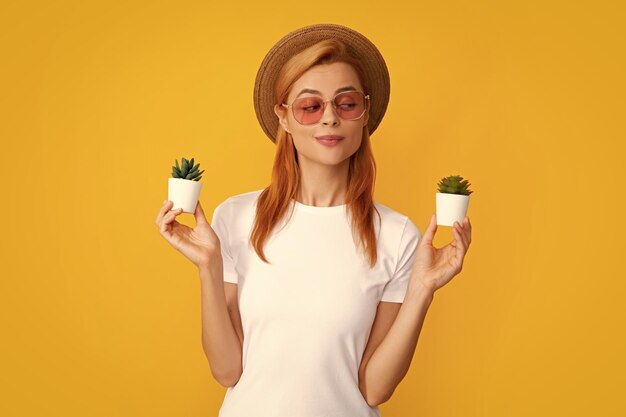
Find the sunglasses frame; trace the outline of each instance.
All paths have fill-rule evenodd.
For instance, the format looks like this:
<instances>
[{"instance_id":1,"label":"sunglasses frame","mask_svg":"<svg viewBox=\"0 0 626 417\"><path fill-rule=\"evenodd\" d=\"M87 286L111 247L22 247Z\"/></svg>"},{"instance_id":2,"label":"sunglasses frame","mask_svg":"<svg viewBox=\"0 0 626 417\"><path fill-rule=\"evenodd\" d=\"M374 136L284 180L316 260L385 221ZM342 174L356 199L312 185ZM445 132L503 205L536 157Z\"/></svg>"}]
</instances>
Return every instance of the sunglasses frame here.
<instances>
[{"instance_id":1,"label":"sunglasses frame","mask_svg":"<svg viewBox=\"0 0 626 417\"><path fill-rule=\"evenodd\" d=\"M301 98L296 98L291 104L281 103L281 107L282 106L286 108L291 109L292 115L297 122L302 125L313 125L317 123L321 120L323 116L328 102L331 102L333 108L337 114L342 120L351 121L357 120L361 118L366 112L369 108L370 95L365 95L364 91L356 90L350 90L338 93L331 99L326 101L322 100L322 115L318 121L313 123L305 124L301 123L296 117L293 108L294 102ZM358 92L363 94L365 104L363 113L357 117L352 119L345 119L337 113L337 109L335 101L336 97L342 94L349 93L353 93Z\"/></svg>"}]
</instances>

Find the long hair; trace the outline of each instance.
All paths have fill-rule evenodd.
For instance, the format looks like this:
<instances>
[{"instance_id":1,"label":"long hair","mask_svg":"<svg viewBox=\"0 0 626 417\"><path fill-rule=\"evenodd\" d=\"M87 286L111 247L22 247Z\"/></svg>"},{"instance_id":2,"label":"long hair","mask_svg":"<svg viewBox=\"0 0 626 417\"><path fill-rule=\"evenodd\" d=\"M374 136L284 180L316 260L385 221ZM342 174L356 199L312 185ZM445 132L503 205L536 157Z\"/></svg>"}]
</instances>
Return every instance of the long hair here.
<instances>
[{"instance_id":1,"label":"long hair","mask_svg":"<svg viewBox=\"0 0 626 417\"><path fill-rule=\"evenodd\" d=\"M278 125L276 140L276 149L270 185L261 192L257 203L255 219L250 239L257 254L264 262L268 263L263 250L264 243L276 225L282 220L296 195L300 184L300 175L297 154L291 135ZM376 165L370 144L369 130L367 124L363 128L362 140L359 148L350 158L346 199L347 211L351 220L352 233L355 244L367 257L371 269L376 263L377 257L375 228L373 222L375 212L380 215L373 202L373 193L376 175ZM283 103L288 95L294 82L314 65L342 62L348 63L355 69L366 95L370 93L360 61L349 54L345 44L337 40L329 39L318 42L290 58L280 70L275 87L275 104Z\"/></svg>"}]
</instances>

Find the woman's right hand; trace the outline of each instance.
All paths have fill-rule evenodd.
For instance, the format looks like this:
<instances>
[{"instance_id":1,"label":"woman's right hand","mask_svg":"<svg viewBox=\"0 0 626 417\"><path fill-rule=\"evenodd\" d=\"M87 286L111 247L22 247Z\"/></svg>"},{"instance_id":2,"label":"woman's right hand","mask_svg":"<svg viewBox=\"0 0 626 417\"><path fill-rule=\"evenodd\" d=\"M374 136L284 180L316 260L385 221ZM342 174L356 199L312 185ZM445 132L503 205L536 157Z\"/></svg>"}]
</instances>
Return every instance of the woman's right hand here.
<instances>
[{"instance_id":1,"label":"woman's right hand","mask_svg":"<svg viewBox=\"0 0 626 417\"><path fill-rule=\"evenodd\" d=\"M214 256L221 256L219 238L210 225L205 216L199 200L194 212L194 216L196 220L196 226L192 228L180 223L175 220L176 216L182 213L182 207L172 211L173 201L167 200L162 206L158 214L155 222L159 229L162 236L176 249L188 258L197 266L207 265Z\"/></svg>"}]
</instances>

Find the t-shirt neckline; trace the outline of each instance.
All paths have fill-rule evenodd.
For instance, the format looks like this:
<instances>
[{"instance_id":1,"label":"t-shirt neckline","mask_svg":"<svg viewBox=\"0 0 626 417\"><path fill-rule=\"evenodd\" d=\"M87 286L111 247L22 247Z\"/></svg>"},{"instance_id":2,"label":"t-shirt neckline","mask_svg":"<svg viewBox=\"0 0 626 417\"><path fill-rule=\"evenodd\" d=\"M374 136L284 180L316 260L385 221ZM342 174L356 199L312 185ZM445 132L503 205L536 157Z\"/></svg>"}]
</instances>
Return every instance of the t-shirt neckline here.
<instances>
[{"instance_id":1,"label":"t-shirt neckline","mask_svg":"<svg viewBox=\"0 0 626 417\"><path fill-rule=\"evenodd\" d=\"M314 206L306 205L294 199L292 199L295 204L295 208L299 210L314 213L331 213L342 212L346 210L347 204L345 204L334 206Z\"/></svg>"}]
</instances>

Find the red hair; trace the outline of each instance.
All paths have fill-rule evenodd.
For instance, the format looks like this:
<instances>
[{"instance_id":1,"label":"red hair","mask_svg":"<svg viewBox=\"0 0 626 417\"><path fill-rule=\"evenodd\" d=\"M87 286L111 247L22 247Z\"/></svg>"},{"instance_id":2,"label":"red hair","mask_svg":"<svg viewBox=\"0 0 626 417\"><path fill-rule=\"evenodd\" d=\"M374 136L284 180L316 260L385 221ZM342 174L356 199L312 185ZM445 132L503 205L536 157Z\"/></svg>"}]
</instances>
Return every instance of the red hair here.
<instances>
[{"instance_id":1,"label":"red hair","mask_svg":"<svg viewBox=\"0 0 626 417\"><path fill-rule=\"evenodd\" d=\"M300 177L296 151L291 136L279 125L277 129L276 142L276 149L270 185L261 192L257 203L255 219L250 239L257 254L264 262L269 263L264 254L263 245L276 225L285 215L298 190ZM373 221L375 211L380 216L373 202L373 192L376 174L376 165L370 144L369 130L366 124L363 128L361 146L350 158L346 199L347 211L351 219L352 233L356 245L362 249L372 267L376 264L377 256L375 231ZM349 54L345 44L337 40L329 39L315 44L290 58L280 70L275 87L275 104L279 105L285 101L294 82L302 76L307 70L316 65L343 62L351 65L355 70L367 96L369 91L363 69L359 60Z\"/></svg>"}]
</instances>

